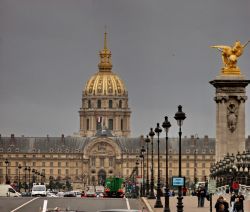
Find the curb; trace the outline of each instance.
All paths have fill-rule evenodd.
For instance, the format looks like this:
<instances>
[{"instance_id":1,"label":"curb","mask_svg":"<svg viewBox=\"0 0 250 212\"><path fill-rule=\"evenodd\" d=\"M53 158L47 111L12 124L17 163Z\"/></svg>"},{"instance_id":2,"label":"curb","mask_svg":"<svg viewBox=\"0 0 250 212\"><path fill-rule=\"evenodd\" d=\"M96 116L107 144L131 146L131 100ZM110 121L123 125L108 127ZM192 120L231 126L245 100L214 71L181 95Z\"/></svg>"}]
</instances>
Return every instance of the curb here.
<instances>
[{"instance_id":1,"label":"curb","mask_svg":"<svg viewBox=\"0 0 250 212\"><path fill-rule=\"evenodd\" d=\"M149 203L145 197L141 197L141 198L143 202L146 206L149 212L154 212Z\"/></svg>"}]
</instances>

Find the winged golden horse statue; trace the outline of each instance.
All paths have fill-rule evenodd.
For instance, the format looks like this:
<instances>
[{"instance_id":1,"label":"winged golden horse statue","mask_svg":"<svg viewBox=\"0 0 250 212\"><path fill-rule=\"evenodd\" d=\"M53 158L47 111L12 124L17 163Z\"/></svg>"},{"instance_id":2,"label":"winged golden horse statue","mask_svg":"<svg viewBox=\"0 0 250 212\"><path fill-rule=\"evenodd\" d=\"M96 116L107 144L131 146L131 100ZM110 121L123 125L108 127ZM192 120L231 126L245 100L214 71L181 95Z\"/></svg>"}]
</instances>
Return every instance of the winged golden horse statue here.
<instances>
[{"instance_id":1,"label":"winged golden horse statue","mask_svg":"<svg viewBox=\"0 0 250 212\"><path fill-rule=\"evenodd\" d=\"M237 65L238 58L243 54L244 47L245 48L250 41L249 39L243 46L240 41L236 41L233 46L218 45L212 46L210 47L213 48L217 48L222 54L222 59L224 66L222 69L227 72L235 72L240 73L240 71L239 67L235 66Z\"/></svg>"}]
</instances>

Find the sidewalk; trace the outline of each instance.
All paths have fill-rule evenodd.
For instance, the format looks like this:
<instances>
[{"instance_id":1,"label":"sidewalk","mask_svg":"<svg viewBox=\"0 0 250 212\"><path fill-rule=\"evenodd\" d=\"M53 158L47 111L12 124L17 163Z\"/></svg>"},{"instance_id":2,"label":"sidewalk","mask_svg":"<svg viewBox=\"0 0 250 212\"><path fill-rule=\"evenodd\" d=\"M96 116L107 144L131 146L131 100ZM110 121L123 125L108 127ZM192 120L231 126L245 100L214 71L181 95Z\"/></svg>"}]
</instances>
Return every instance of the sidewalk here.
<instances>
[{"instance_id":1,"label":"sidewalk","mask_svg":"<svg viewBox=\"0 0 250 212\"><path fill-rule=\"evenodd\" d=\"M184 196L183 199L183 211L186 212L209 212L210 210L210 202L206 200L205 201L204 207L197 207L198 203L197 197L195 196ZM162 212L163 210L163 208L154 208L154 203L155 205L156 200L148 199L144 197L142 199L145 203L147 205L152 209L148 208L149 212ZM170 208L171 212L173 212L177 211L177 206L176 208L177 202L177 196L173 197L170 197L169 201L170 203ZM250 212L250 199L244 201L244 207L246 212ZM213 196L212 209L213 212L215 212L215 210L214 206L218 197L218 195L214 195L216 196ZM164 197L161 198L161 200L164 208L165 201ZM229 203L230 199L229 195L225 196L224 196Z\"/></svg>"}]
</instances>

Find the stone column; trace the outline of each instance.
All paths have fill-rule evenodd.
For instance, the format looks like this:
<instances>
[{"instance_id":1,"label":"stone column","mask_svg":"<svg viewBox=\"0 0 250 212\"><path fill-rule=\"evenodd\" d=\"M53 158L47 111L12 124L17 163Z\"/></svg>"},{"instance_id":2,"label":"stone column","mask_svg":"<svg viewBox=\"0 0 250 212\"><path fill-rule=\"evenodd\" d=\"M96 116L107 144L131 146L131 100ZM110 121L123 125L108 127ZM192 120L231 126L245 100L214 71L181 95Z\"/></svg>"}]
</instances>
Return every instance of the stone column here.
<instances>
[{"instance_id":1,"label":"stone column","mask_svg":"<svg viewBox=\"0 0 250 212\"><path fill-rule=\"evenodd\" d=\"M245 77L242 75L220 75L214 80L210 82L216 89L216 94L215 98L216 106L216 161L223 159L227 152L235 154L239 151L239 152L243 152L245 149L245 101L247 100L246 91L246 87L250 82L250 80L245 80Z\"/></svg>"}]
</instances>

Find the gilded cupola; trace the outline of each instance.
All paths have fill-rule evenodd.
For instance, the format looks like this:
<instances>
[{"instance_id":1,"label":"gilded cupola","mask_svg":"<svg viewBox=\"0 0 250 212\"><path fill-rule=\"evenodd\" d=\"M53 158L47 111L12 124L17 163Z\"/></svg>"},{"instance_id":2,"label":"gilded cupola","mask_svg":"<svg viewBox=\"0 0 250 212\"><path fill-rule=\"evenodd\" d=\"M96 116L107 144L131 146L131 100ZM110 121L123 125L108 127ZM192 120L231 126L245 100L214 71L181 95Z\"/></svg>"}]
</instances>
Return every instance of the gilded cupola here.
<instances>
[{"instance_id":1,"label":"gilded cupola","mask_svg":"<svg viewBox=\"0 0 250 212\"><path fill-rule=\"evenodd\" d=\"M105 32L104 35L104 47L99 53L100 57L100 61L98 65L99 71L95 74L88 80L84 89L84 94L87 95L119 95L117 96L127 95L127 91L123 82L118 75L113 72L112 73L112 68L111 51L108 49L107 44L107 32Z\"/></svg>"}]
</instances>

